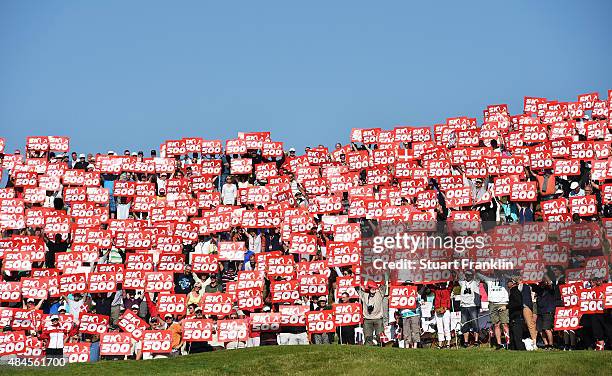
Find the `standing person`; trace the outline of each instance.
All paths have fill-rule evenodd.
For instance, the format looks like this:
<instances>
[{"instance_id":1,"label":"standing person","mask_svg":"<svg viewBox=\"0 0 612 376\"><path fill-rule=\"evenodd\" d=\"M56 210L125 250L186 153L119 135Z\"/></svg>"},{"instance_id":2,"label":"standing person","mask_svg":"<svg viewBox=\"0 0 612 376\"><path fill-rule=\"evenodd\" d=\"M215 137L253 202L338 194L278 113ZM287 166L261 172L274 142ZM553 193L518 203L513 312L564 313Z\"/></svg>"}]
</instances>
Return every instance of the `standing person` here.
<instances>
[{"instance_id":1,"label":"standing person","mask_svg":"<svg viewBox=\"0 0 612 376\"><path fill-rule=\"evenodd\" d=\"M330 337L330 333L316 333L312 335L314 344L331 344ZM311 308L311 310L316 311L321 311L331 309L327 304L327 296L320 296L317 300L316 306Z\"/></svg>"},{"instance_id":2,"label":"standing person","mask_svg":"<svg viewBox=\"0 0 612 376\"><path fill-rule=\"evenodd\" d=\"M501 338L502 329L507 343L509 334L509 317L507 307L509 297L507 287L507 278L494 278L486 276L480 273L477 273L478 278L486 283L489 305L489 314L491 322L494 327L494 332L497 343L496 346L496 350L506 347Z\"/></svg>"},{"instance_id":3,"label":"standing person","mask_svg":"<svg viewBox=\"0 0 612 376\"><path fill-rule=\"evenodd\" d=\"M166 325L166 329L170 330L172 337L171 344L172 350L170 354L170 357L180 356L180 351L183 344L182 335L182 327L180 323L176 322L174 316L168 312L164 317L164 321Z\"/></svg>"},{"instance_id":4,"label":"standing person","mask_svg":"<svg viewBox=\"0 0 612 376\"><path fill-rule=\"evenodd\" d=\"M192 267L189 263L184 266L184 272L182 273L176 274L175 279L175 290L174 288L176 294L186 294L190 293L196 283L201 281L197 275L192 271Z\"/></svg>"},{"instance_id":5,"label":"standing person","mask_svg":"<svg viewBox=\"0 0 612 376\"><path fill-rule=\"evenodd\" d=\"M403 324L403 330L404 348L417 348L420 342L421 320L421 308L420 299L417 299L417 307L414 309L404 309L400 311Z\"/></svg>"},{"instance_id":6,"label":"standing person","mask_svg":"<svg viewBox=\"0 0 612 376\"><path fill-rule=\"evenodd\" d=\"M72 168L75 169L87 170L87 165L90 164L86 161L86 157L85 154L80 154L79 157L78 161L74 164Z\"/></svg>"},{"instance_id":7,"label":"standing person","mask_svg":"<svg viewBox=\"0 0 612 376\"><path fill-rule=\"evenodd\" d=\"M438 348L450 348L451 340L451 315L450 311L451 305L451 295L452 287L447 283L446 285L442 283L433 288L434 296L434 307L437 331L438 335ZM442 345L445 340L446 344Z\"/></svg>"},{"instance_id":8,"label":"standing person","mask_svg":"<svg viewBox=\"0 0 612 376\"><path fill-rule=\"evenodd\" d=\"M514 277L507 282L507 286L509 290L509 301L508 306L510 322L510 337L509 350L525 350L525 345L522 340L523 334L524 319L523 318L523 296L518 287L519 277Z\"/></svg>"},{"instance_id":9,"label":"standing person","mask_svg":"<svg viewBox=\"0 0 612 376\"><path fill-rule=\"evenodd\" d=\"M532 296L532 292L531 287L527 284L520 282L518 288L522 292L523 298L523 313L524 319L528 329L530 336L529 341L526 342L526 349L529 351L533 350L537 350L536 342L537 338L536 323L534 315L534 308Z\"/></svg>"},{"instance_id":10,"label":"standing person","mask_svg":"<svg viewBox=\"0 0 612 376\"><path fill-rule=\"evenodd\" d=\"M58 315L51 315L51 325L44 328L40 337L46 349L46 356L54 358L62 358L63 354L64 342L77 333L77 327L73 324L69 329L62 326Z\"/></svg>"},{"instance_id":11,"label":"standing person","mask_svg":"<svg viewBox=\"0 0 612 376\"><path fill-rule=\"evenodd\" d=\"M364 322L363 326L365 342L366 345L373 345L374 334L378 339L383 332L383 304L384 294L375 282L369 281L367 285L367 291L360 290L359 293L362 304L362 310L364 318ZM380 342L379 338L376 342Z\"/></svg>"},{"instance_id":12,"label":"standing person","mask_svg":"<svg viewBox=\"0 0 612 376\"><path fill-rule=\"evenodd\" d=\"M474 279L474 275L472 271L465 271L463 279L459 281L460 291L460 301L461 315L462 331L464 339L463 347L469 347L469 335L472 331L474 338L474 346L479 347L478 337L479 339L479 323L478 316L480 305L480 285L479 281Z\"/></svg>"},{"instance_id":13,"label":"standing person","mask_svg":"<svg viewBox=\"0 0 612 376\"><path fill-rule=\"evenodd\" d=\"M553 331L554 315L556 307L555 295L552 282L549 276L545 274L541 283L533 287L537 297L537 303L538 313L536 323L537 332L540 332L544 345L545 349L553 349Z\"/></svg>"},{"instance_id":14,"label":"standing person","mask_svg":"<svg viewBox=\"0 0 612 376\"><path fill-rule=\"evenodd\" d=\"M336 332L339 338L340 344L344 344L355 345L355 331L356 325L352 325L348 326L337 326ZM349 293L343 292L340 297L340 303L350 303Z\"/></svg>"},{"instance_id":15,"label":"standing person","mask_svg":"<svg viewBox=\"0 0 612 376\"><path fill-rule=\"evenodd\" d=\"M236 185L232 176L227 176L225 183L222 188L221 195L221 200L224 205L236 205L236 200L238 189Z\"/></svg>"},{"instance_id":16,"label":"standing person","mask_svg":"<svg viewBox=\"0 0 612 376\"><path fill-rule=\"evenodd\" d=\"M45 264L47 268L55 268L55 256L57 253L66 252L70 245L71 241L71 235L70 233L65 241L64 241L61 234L55 234L54 240L49 239L45 232L44 238L47 249L45 256Z\"/></svg>"}]
</instances>

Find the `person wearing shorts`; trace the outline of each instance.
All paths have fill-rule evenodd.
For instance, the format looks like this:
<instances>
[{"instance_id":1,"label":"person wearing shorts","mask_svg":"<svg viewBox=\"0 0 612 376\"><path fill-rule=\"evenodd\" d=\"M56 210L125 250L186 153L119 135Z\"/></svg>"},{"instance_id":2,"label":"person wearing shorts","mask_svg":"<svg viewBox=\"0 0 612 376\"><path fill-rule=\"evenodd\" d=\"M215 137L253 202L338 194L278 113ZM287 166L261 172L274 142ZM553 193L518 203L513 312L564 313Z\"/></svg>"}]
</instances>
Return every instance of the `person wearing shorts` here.
<instances>
[{"instance_id":1,"label":"person wearing shorts","mask_svg":"<svg viewBox=\"0 0 612 376\"><path fill-rule=\"evenodd\" d=\"M501 330L503 327L503 332L507 340L509 335L509 331L508 327L509 323L509 313L507 308L507 304L495 303L489 302L489 310L490 320L493 326L497 342L497 346L496 349L500 349L504 347L502 343L501 336Z\"/></svg>"},{"instance_id":2,"label":"person wearing shorts","mask_svg":"<svg viewBox=\"0 0 612 376\"><path fill-rule=\"evenodd\" d=\"M507 307L509 297L507 287L507 278L500 276L489 277L480 273L476 273L478 278L486 283L488 292L489 312L490 320L493 326L495 338L497 342L496 349L497 350L507 347L502 342L502 329L507 343L509 339L509 315Z\"/></svg>"},{"instance_id":3,"label":"person wearing shorts","mask_svg":"<svg viewBox=\"0 0 612 376\"><path fill-rule=\"evenodd\" d=\"M537 307L536 329L541 335L545 349L553 349L553 333L554 315L556 307L556 300L554 287L551 278L547 275L545 275L539 284L533 286L533 290L536 294L537 299L535 308Z\"/></svg>"}]
</instances>

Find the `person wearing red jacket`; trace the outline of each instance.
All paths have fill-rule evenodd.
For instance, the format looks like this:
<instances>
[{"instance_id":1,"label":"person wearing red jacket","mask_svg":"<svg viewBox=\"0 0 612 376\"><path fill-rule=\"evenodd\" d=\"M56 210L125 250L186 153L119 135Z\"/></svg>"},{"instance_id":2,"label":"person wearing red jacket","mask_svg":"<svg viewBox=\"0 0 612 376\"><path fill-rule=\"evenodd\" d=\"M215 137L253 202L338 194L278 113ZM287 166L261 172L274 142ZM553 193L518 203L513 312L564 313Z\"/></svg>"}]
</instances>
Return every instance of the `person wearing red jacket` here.
<instances>
[{"instance_id":1,"label":"person wearing red jacket","mask_svg":"<svg viewBox=\"0 0 612 376\"><path fill-rule=\"evenodd\" d=\"M434 305L435 315L438 337L438 348L449 348L451 343L451 315L450 310L452 285L449 283L441 283L434 286L432 289L434 293ZM446 339L446 344L443 343Z\"/></svg>"},{"instance_id":2,"label":"person wearing red jacket","mask_svg":"<svg viewBox=\"0 0 612 376\"><path fill-rule=\"evenodd\" d=\"M46 348L46 355L49 357L55 357L59 358L63 357L64 342L77 333L77 327L73 324L70 328L66 328L61 325L58 315L51 315L51 326L43 329L40 338Z\"/></svg>"}]
</instances>

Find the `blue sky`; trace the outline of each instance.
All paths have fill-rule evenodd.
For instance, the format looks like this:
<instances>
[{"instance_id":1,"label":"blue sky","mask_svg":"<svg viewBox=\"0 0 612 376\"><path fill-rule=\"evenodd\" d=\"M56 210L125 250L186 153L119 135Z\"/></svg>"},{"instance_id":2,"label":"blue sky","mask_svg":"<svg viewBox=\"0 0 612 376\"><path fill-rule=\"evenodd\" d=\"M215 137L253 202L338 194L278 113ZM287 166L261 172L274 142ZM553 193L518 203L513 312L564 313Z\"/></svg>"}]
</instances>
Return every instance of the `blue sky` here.
<instances>
[{"instance_id":1,"label":"blue sky","mask_svg":"<svg viewBox=\"0 0 612 376\"><path fill-rule=\"evenodd\" d=\"M164 139L199 136L209 139L232 139L238 131L272 131L272 138L298 148L321 143L331 147L337 141L348 142L351 127L392 127L396 125L432 125L452 116L480 116L486 104L508 103L513 114L521 111L523 95L575 100L577 94L598 90L603 97L612 87L612 35L609 28L612 1L332 1L178 1L0 1L0 136L7 138L7 151L23 146L27 135L67 135L72 137L72 148L79 152L157 148Z\"/></svg>"}]
</instances>

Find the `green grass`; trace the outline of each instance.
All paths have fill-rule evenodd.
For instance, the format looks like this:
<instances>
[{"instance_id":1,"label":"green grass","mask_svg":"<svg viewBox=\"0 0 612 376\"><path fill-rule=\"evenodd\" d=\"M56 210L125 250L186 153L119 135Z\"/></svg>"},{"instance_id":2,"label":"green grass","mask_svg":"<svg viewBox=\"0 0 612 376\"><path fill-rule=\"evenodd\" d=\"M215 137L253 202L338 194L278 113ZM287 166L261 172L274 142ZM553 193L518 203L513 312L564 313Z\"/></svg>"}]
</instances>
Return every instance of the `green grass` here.
<instances>
[{"instance_id":1,"label":"green grass","mask_svg":"<svg viewBox=\"0 0 612 376\"><path fill-rule=\"evenodd\" d=\"M524 352L494 351L488 348L476 349L443 350L425 349L410 350L393 348L374 348L358 346L320 345L312 346L279 346L220 351L176 358L144 361L108 361L91 364L74 364L59 368L12 368L0 367L0 374L13 375L25 374L29 375L48 374L101 376L143 375L169 374L176 375L230 375L247 374L252 376L265 375L395 375L481 375L492 376L505 375L522 376L612 375L612 354L608 352L581 351L567 352L553 351Z\"/></svg>"}]
</instances>

